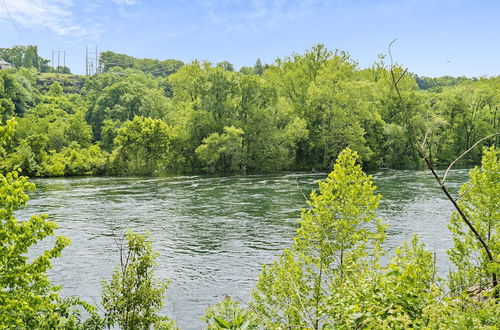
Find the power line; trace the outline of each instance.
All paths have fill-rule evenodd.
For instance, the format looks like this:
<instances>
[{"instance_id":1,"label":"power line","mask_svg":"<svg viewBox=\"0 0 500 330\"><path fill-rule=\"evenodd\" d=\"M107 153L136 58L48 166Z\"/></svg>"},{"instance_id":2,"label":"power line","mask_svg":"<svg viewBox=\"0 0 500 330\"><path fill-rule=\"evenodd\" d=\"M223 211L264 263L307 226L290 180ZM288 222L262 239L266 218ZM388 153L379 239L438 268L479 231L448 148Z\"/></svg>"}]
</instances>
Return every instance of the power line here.
<instances>
[{"instance_id":1,"label":"power line","mask_svg":"<svg viewBox=\"0 0 500 330\"><path fill-rule=\"evenodd\" d=\"M123 69L132 69L140 71L144 74L166 73L167 73L171 70L165 69L156 69L155 68L156 68L161 65L161 62L143 67L122 67L121 65L125 66L131 63L125 62L111 62L103 61L102 63L106 65L111 64L119 67ZM137 75L137 73L121 73L111 72L107 71L106 73L111 73L127 75ZM155 70L149 71L149 70L154 68Z\"/></svg>"},{"instance_id":2,"label":"power line","mask_svg":"<svg viewBox=\"0 0 500 330\"><path fill-rule=\"evenodd\" d=\"M152 69L156 69L157 67L163 65L161 64L169 59L165 60L152 59L157 62L153 64L138 68L136 67L128 67L126 66L131 64L131 62L126 60L125 60L114 62L103 61L101 64L107 65L110 64L114 65L123 66L125 66L121 68L127 69L125 68L136 69L142 71L145 73L159 72L163 72L166 73L165 69L159 69L149 72L146 70ZM144 59L134 59L135 61L139 61L139 62Z\"/></svg>"},{"instance_id":3,"label":"power line","mask_svg":"<svg viewBox=\"0 0 500 330\"><path fill-rule=\"evenodd\" d=\"M2 0L3 5L7 12L10 18L12 23L19 35L24 44L26 44L25 40L13 17L4 0Z\"/></svg>"},{"instance_id":4,"label":"power line","mask_svg":"<svg viewBox=\"0 0 500 330\"><path fill-rule=\"evenodd\" d=\"M139 73L134 73L136 72L131 73L125 72L112 72L108 71L104 72L104 74L108 74L125 75L129 76L134 75L145 75L149 74L153 75L156 73L164 73L166 74L170 71L168 70L164 70L164 69L152 71L144 71L140 69L132 68L121 68L125 70L127 69L131 69L136 70L141 72Z\"/></svg>"},{"instance_id":5,"label":"power line","mask_svg":"<svg viewBox=\"0 0 500 330\"><path fill-rule=\"evenodd\" d=\"M152 59L157 62L155 63L140 67L130 67L131 61L127 60L109 61L102 61L102 63L97 55L96 59L92 59L88 56L91 54L95 54L88 51L88 46L86 46L86 74L91 76L90 70L92 61L96 61L96 68L99 72L95 73L105 73L121 75L135 75L150 74L163 73L167 74L171 72L171 70L163 68L158 68L162 63L168 60L162 60ZM143 73L135 73L115 72L103 71L104 67L108 65L113 65L119 67L123 69L132 69L137 70ZM140 62L143 59L133 59L132 61L136 60ZM96 52L97 54L97 47Z\"/></svg>"}]
</instances>

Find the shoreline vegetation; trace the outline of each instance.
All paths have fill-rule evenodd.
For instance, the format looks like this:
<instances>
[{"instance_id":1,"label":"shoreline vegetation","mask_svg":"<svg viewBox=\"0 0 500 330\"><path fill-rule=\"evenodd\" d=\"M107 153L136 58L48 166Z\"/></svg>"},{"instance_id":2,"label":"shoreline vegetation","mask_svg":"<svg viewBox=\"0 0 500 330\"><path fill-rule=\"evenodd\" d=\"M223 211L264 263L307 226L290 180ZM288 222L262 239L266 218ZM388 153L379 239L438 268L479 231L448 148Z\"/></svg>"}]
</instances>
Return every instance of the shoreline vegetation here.
<instances>
[{"instance_id":1,"label":"shoreline vegetation","mask_svg":"<svg viewBox=\"0 0 500 330\"><path fill-rule=\"evenodd\" d=\"M151 175L168 174L302 171L329 171L340 151L348 147L358 152L364 169L416 169L424 166L413 143L406 122L408 118L415 124L414 131L425 140L425 151L434 165L444 166L482 137L498 132L500 125L500 77L453 77L429 78L407 73L397 84L407 109L402 113L391 75L391 69L398 77L403 71L400 66L389 67L383 54L370 68L360 68L347 52L329 50L319 43L302 54L296 53L266 65L257 60L253 67L242 67L237 73L230 62L212 63L196 61L187 64L177 60L140 59L108 51L101 53L98 74L87 76L71 75L69 68L55 70L47 66L47 60L39 57L35 46L20 46L0 50L0 57L15 64L17 69L0 70L0 113L2 122L12 121L15 126L14 134L0 149L0 169L4 172L20 169L28 176L122 175ZM481 146L498 146L500 137L483 141L456 165L469 166L479 164Z\"/></svg>"},{"instance_id":2,"label":"shoreline vegetation","mask_svg":"<svg viewBox=\"0 0 500 330\"><path fill-rule=\"evenodd\" d=\"M28 202L27 192L36 188L21 173L34 176L104 175L152 175L166 171L185 173L197 171L216 172L303 170L326 170L330 173L309 196L308 207L303 209L290 248L284 250L274 262L263 266L250 302L244 306L228 298L207 310L204 320L208 329L248 329L399 328L444 329L454 328L495 329L500 328L499 287L500 166L498 146L500 77L472 79L462 78L419 78L396 65L386 66L383 55L371 68L360 69L345 51L332 52L317 44L303 54L293 54L267 66L259 62L236 73L230 62L217 63L148 60L107 52L101 54L100 74L85 78L78 93L65 91L61 82L37 85L37 69L51 71L32 46L0 50L0 56L19 60L18 69L0 70L0 302L0 328L26 328L103 329L117 326L123 329L175 329L175 322L160 314L169 282L156 278L157 254L148 235L129 232L115 242L120 255L113 277L103 282L101 301L95 306L76 297L62 297L46 275L53 259L59 257L71 240L54 234L58 226L43 214L19 221L13 214ZM443 278L438 277L433 256L416 236L390 252L382 248L388 226L375 215L381 197L363 168L421 168L423 157L433 173L433 164L445 164L474 165L469 182L463 185L458 198L451 197L439 176L436 180L457 211L451 215L449 225L454 246L447 251L454 268ZM37 243L49 237L54 247L37 252ZM383 256L391 256L387 265L380 262ZM27 258L28 251L36 251L35 256Z\"/></svg>"},{"instance_id":3,"label":"shoreline vegetation","mask_svg":"<svg viewBox=\"0 0 500 330\"><path fill-rule=\"evenodd\" d=\"M498 288L493 285L490 276L499 270L498 261L490 262L479 243L455 211L448 223L454 245L447 252L453 269L443 276L438 275L434 256L416 236L396 248L382 249L388 228L383 219L376 218L376 211L381 198L371 180L362 170L358 153L346 148L339 156L332 171L310 195L307 208L303 209L291 247L283 251L274 262L264 265L249 302L243 304L229 297L207 309L202 319L208 329L357 328L402 328L447 329L452 328L495 329L499 327ZM165 291L171 281L160 280L155 275L157 254L148 235L130 232L115 239L119 256L112 277L102 282L101 301L90 304L75 296L63 297L59 294L60 287L51 284L47 275L53 259L58 257L70 241L62 236L55 237L53 248L37 252L37 257L28 259L25 254L33 249L38 242L54 235L57 225L42 214L20 222L13 215L15 210L25 205L28 200L25 190L34 190L34 185L15 171L1 176L0 203L0 235L2 239L0 282L4 290L0 291L0 326L28 328L101 329L117 327L124 329L150 328L161 329L176 329L175 321L163 315L161 309L166 300ZM486 237L496 261L498 256L500 169L499 152L492 147L484 150L481 168L476 167L470 171L470 181L462 186L458 203L482 236Z\"/></svg>"}]
</instances>

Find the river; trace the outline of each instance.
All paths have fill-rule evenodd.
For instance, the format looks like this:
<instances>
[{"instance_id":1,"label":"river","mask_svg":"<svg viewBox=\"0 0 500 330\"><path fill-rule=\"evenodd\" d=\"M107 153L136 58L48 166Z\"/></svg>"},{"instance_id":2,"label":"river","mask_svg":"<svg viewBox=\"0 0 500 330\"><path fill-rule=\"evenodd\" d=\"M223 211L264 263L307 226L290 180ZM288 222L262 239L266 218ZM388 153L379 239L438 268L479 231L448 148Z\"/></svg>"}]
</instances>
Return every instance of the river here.
<instances>
[{"instance_id":1,"label":"river","mask_svg":"<svg viewBox=\"0 0 500 330\"><path fill-rule=\"evenodd\" d=\"M22 219L36 213L46 213L61 226L56 234L68 236L72 242L64 251L62 257L55 260L50 275L54 283L63 286L63 295L77 295L91 303L100 302L100 281L108 279L120 259L114 239L127 228L140 232L150 231L155 250L159 252L157 277L171 279L164 313L175 320L181 329L198 329L204 327L200 318L207 307L221 300L226 295L248 301L263 263L271 263L283 249L290 246L301 208L306 206L304 196L316 187L316 180L325 179L326 173L286 173L284 174L217 177L203 176L183 176L160 178L126 177L89 177L33 179L37 186L27 206L15 214ZM427 171L409 171L384 170L372 173L378 191L383 197L378 214L389 227L385 248L395 247L415 234L420 235L430 251L436 252L440 273L446 272L449 266L445 251L452 244L447 225L453 207L443 196L436 183ZM447 182L454 193L468 177L467 170L453 170ZM40 250L50 242L39 245Z\"/></svg>"}]
</instances>

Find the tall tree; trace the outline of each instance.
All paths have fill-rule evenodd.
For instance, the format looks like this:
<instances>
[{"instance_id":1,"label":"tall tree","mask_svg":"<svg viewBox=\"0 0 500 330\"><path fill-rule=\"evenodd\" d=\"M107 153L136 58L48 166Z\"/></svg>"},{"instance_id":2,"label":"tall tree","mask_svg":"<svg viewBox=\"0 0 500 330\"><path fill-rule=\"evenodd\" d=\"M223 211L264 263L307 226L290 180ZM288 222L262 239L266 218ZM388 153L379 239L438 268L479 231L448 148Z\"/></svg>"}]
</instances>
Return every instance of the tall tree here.
<instances>
[{"instance_id":1,"label":"tall tree","mask_svg":"<svg viewBox=\"0 0 500 330\"><path fill-rule=\"evenodd\" d=\"M36 68L40 72L50 72L51 70L48 64L50 61L39 56L37 46L31 45L25 46L15 46L11 48L0 48L0 59L2 59L13 64L18 68L24 67L25 68Z\"/></svg>"},{"instance_id":2,"label":"tall tree","mask_svg":"<svg viewBox=\"0 0 500 330\"><path fill-rule=\"evenodd\" d=\"M171 151L171 143L173 139L173 129L161 120L137 116L132 120L127 122L117 130L117 134L115 141L116 148L113 153L113 157L112 161L118 173L151 174L158 170L165 170L169 163L173 159L173 155Z\"/></svg>"},{"instance_id":3,"label":"tall tree","mask_svg":"<svg viewBox=\"0 0 500 330\"><path fill-rule=\"evenodd\" d=\"M292 248L286 249L276 262L263 268L254 295L255 307L267 326L302 327L318 329L328 325L331 320L328 315L330 297L337 294L344 283L351 281L353 277L366 271L369 264L368 249L378 250L384 237L384 227L376 217L375 212L381 195L374 195L375 188L367 175L363 173L360 166L356 164L358 157L354 151L347 149L339 155L333 170L325 181L319 183L319 192L313 191L308 202L310 208L303 210L296 236Z\"/></svg>"}]
</instances>

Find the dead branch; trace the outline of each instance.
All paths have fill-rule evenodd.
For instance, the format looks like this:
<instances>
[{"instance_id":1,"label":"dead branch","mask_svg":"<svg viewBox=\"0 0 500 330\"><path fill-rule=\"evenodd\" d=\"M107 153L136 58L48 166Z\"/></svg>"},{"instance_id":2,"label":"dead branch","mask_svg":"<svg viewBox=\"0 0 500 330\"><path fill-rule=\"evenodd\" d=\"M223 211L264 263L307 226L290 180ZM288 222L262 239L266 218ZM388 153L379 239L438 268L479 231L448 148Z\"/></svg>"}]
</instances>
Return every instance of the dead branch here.
<instances>
[{"instance_id":1,"label":"dead branch","mask_svg":"<svg viewBox=\"0 0 500 330\"><path fill-rule=\"evenodd\" d=\"M406 68L397 80L395 77L391 47L396 40L395 38L389 45L389 54L391 61L391 71L390 69L393 85L395 88L401 108L404 114L410 134L414 144L417 148L419 155L424 161L438 183L441 189L453 206L463 220L483 247L490 262L495 262L493 255L488 245L465 214L456 201L450 194L443 181L437 174L433 167L431 162L425 154L422 146L418 140L415 128L411 121L410 114L399 90L398 83L406 73ZM497 277L495 272L492 275L493 288L497 286ZM477 145L481 140L476 143Z\"/></svg>"},{"instance_id":2,"label":"dead branch","mask_svg":"<svg viewBox=\"0 0 500 330\"><path fill-rule=\"evenodd\" d=\"M487 139L500 135L500 132L496 132L496 133L490 135L482 138L479 140L472 146L458 157L449 165L444 175L442 180L443 182L444 183L450 170L455 163L469 152L475 148L479 143Z\"/></svg>"}]
</instances>

